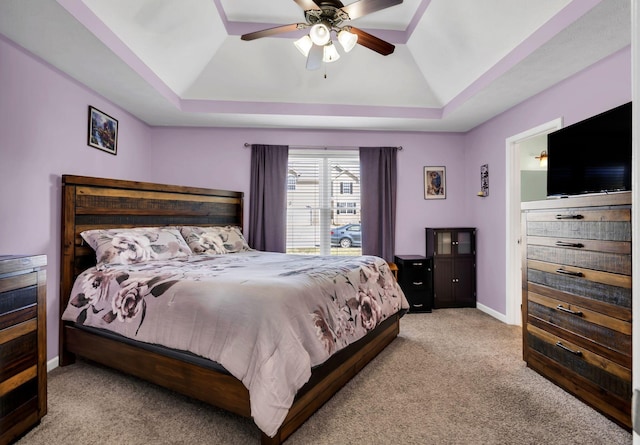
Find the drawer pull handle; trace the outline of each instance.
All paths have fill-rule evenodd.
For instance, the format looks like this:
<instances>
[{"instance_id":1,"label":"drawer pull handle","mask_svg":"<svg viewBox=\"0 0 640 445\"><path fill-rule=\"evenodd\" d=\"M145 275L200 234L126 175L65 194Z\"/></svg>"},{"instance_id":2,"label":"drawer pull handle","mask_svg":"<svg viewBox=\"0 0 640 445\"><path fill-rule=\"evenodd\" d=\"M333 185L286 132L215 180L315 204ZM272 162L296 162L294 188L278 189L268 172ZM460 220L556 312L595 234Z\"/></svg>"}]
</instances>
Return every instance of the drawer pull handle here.
<instances>
[{"instance_id":1,"label":"drawer pull handle","mask_svg":"<svg viewBox=\"0 0 640 445\"><path fill-rule=\"evenodd\" d=\"M417 307L416 308L424 306L424 304L413 304L413 307Z\"/></svg>"},{"instance_id":2,"label":"drawer pull handle","mask_svg":"<svg viewBox=\"0 0 640 445\"><path fill-rule=\"evenodd\" d=\"M413 263L413 266L422 266L422 263L420 262L415 262L417 263Z\"/></svg>"},{"instance_id":3,"label":"drawer pull handle","mask_svg":"<svg viewBox=\"0 0 640 445\"><path fill-rule=\"evenodd\" d=\"M411 284L418 286L423 284L423 282L414 282Z\"/></svg>"},{"instance_id":4,"label":"drawer pull handle","mask_svg":"<svg viewBox=\"0 0 640 445\"><path fill-rule=\"evenodd\" d=\"M555 271L558 273L576 277L582 277L584 276L582 272L577 272L565 270L565 269L560 268Z\"/></svg>"},{"instance_id":5,"label":"drawer pull handle","mask_svg":"<svg viewBox=\"0 0 640 445\"><path fill-rule=\"evenodd\" d=\"M565 350L577 356L582 356L582 352L573 350L564 345L559 341L556 344L556 346L560 347L560 348Z\"/></svg>"},{"instance_id":6,"label":"drawer pull handle","mask_svg":"<svg viewBox=\"0 0 640 445\"><path fill-rule=\"evenodd\" d=\"M582 316L584 314L580 311L574 311L568 308L563 307L562 305L559 305L555 308L558 310L574 315L578 316Z\"/></svg>"},{"instance_id":7,"label":"drawer pull handle","mask_svg":"<svg viewBox=\"0 0 640 445\"><path fill-rule=\"evenodd\" d=\"M571 214L567 215L557 214L555 218L559 220L566 219L583 219L584 217L583 215L579 214Z\"/></svg>"},{"instance_id":8,"label":"drawer pull handle","mask_svg":"<svg viewBox=\"0 0 640 445\"><path fill-rule=\"evenodd\" d=\"M555 245L561 247L569 247L578 248L582 248L585 246L581 243L573 243L560 241L556 241Z\"/></svg>"}]
</instances>

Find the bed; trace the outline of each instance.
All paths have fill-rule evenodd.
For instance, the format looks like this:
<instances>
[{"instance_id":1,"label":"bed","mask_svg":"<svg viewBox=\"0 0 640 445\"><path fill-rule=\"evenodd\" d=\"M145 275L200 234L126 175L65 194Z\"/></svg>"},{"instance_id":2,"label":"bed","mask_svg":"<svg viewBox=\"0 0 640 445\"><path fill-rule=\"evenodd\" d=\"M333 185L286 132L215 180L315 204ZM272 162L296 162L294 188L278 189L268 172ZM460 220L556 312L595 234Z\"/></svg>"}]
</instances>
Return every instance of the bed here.
<instances>
[{"instance_id":1,"label":"bed","mask_svg":"<svg viewBox=\"0 0 640 445\"><path fill-rule=\"evenodd\" d=\"M255 388L250 384L254 407L244 377L233 377L238 374L233 363L228 369L220 363L192 352L151 342L140 342L134 337L144 329L140 323L134 330L136 334L128 336L104 331L100 326L85 322L87 312L85 307L82 317L61 318L60 333L60 365L71 365L77 356L108 366L245 417L253 417L260 430L262 444L280 444L334 394L398 336L400 319L409 306L394 280L394 288L386 291L395 298L392 311L387 307L377 314L376 323L369 326L361 320L359 324L367 328L365 334L345 346L326 345L327 358L316 364L312 353L311 367L285 409L282 419L277 419L277 429L257 422ZM60 305L61 315L71 306L82 307L85 302L78 303L78 290L76 280L96 268L96 252L81 236L82 232L126 228L155 227L243 227L243 194L239 192L79 176L63 175L62 180L62 243ZM214 261L221 277L228 281L233 274L257 275L242 269L248 263L265 256L274 269L285 259L276 255L249 250L221 256L171 259L165 267L173 267L174 262L188 263L201 269L205 261ZM377 261L375 265L360 265L361 277L368 270L374 270L374 281L383 282L392 272L386 263ZM166 279L162 282L154 281L154 297L193 284ZM288 265L279 275L297 275L303 266ZM109 270L116 274L113 283L123 281L122 276L133 276L133 271ZM355 257L338 266L345 272L352 262L369 261L366 257ZM306 269L323 270L324 264L315 264L312 258ZM150 324L151 305L141 313L147 316L145 323ZM325 327L316 321L316 332L324 332ZM309 286L304 281L292 294ZM263 265L260 274L267 274L268 267ZM343 275L332 275L334 283ZM242 263L223 266L234 261ZM182 273L191 276L196 272Z\"/></svg>"}]
</instances>

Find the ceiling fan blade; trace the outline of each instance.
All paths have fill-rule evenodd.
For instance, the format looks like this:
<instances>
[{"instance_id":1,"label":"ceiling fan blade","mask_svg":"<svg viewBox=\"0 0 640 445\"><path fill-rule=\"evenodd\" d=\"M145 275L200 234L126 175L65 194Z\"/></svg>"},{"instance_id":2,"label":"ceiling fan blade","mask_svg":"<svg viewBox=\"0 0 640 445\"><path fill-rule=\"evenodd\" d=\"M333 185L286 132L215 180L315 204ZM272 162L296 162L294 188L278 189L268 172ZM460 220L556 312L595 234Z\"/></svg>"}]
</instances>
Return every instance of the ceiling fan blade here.
<instances>
[{"instance_id":1,"label":"ceiling fan blade","mask_svg":"<svg viewBox=\"0 0 640 445\"><path fill-rule=\"evenodd\" d=\"M324 52L324 46L319 46L314 44L311 49L308 56L306 66L306 70L315 70L320 68L322 63Z\"/></svg>"},{"instance_id":2,"label":"ceiling fan blade","mask_svg":"<svg viewBox=\"0 0 640 445\"><path fill-rule=\"evenodd\" d=\"M345 6L340 9L349 15L350 20L353 20L368 14L400 4L404 1L402 0L360 0Z\"/></svg>"},{"instance_id":3,"label":"ceiling fan blade","mask_svg":"<svg viewBox=\"0 0 640 445\"><path fill-rule=\"evenodd\" d=\"M358 36L357 43L383 55L388 55L394 53L395 46L368 33L360 29L354 27L350 27L350 31Z\"/></svg>"},{"instance_id":4,"label":"ceiling fan blade","mask_svg":"<svg viewBox=\"0 0 640 445\"><path fill-rule=\"evenodd\" d=\"M270 36L282 33L292 32L301 29L308 27L308 24L297 23L293 23L295 24L284 25L255 32L242 35L241 40L249 41L256 39Z\"/></svg>"},{"instance_id":5,"label":"ceiling fan blade","mask_svg":"<svg viewBox=\"0 0 640 445\"><path fill-rule=\"evenodd\" d=\"M311 10L317 10L322 9L312 0L294 0L304 11Z\"/></svg>"}]
</instances>

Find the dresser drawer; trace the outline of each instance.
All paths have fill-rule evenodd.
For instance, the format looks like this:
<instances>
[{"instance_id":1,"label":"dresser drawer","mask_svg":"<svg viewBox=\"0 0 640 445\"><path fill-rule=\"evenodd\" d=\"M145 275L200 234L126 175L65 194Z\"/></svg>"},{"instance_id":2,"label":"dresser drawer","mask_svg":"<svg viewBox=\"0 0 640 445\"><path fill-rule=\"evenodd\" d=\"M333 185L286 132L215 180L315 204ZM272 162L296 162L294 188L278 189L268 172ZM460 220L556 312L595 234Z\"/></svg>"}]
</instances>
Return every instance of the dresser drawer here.
<instances>
[{"instance_id":1,"label":"dresser drawer","mask_svg":"<svg viewBox=\"0 0 640 445\"><path fill-rule=\"evenodd\" d=\"M36 317L37 315L37 303L38 295L37 278L37 273L29 273L20 275L13 276L0 280L0 330Z\"/></svg>"},{"instance_id":2,"label":"dresser drawer","mask_svg":"<svg viewBox=\"0 0 640 445\"><path fill-rule=\"evenodd\" d=\"M424 261L408 261L403 263L400 280L401 284L407 287L420 288L424 287L426 284L426 260Z\"/></svg>"},{"instance_id":3,"label":"dresser drawer","mask_svg":"<svg viewBox=\"0 0 640 445\"><path fill-rule=\"evenodd\" d=\"M16 413L21 415L18 417L24 417L38 408L38 384L37 379L32 378L8 392L0 395L0 431L7 431L8 427L21 419L14 419ZM7 424L3 429L3 424Z\"/></svg>"},{"instance_id":4,"label":"dresser drawer","mask_svg":"<svg viewBox=\"0 0 640 445\"><path fill-rule=\"evenodd\" d=\"M0 388L2 383L29 368L36 365L38 357L37 352L37 323L35 319L0 331L0 357L2 357L2 365L0 368Z\"/></svg>"},{"instance_id":5,"label":"dresser drawer","mask_svg":"<svg viewBox=\"0 0 640 445\"><path fill-rule=\"evenodd\" d=\"M413 276L405 277L405 279L401 280L400 284L404 291L419 290L424 290L427 285L426 271L422 269L421 273L414 273Z\"/></svg>"},{"instance_id":6,"label":"dresser drawer","mask_svg":"<svg viewBox=\"0 0 640 445\"><path fill-rule=\"evenodd\" d=\"M631 367L631 324L568 304L536 294L531 294L527 305L528 315L528 323L555 334L593 351L605 358L626 367Z\"/></svg>"},{"instance_id":7,"label":"dresser drawer","mask_svg":"<svg viewBox=\"0 0 640 445\"><path fill-rule=\"evenodd\" d=\"M604 358L590 350L560 336L555 335L530 324L527 328L527 344L533 350L554 361L567 370L580 376L596 385L604 391L624 400L630 400L632 395L631 374L630 368L621 366Z\"/></svg>"},{"instance_id":8,"label":"dresser drawer","mask_svg":"<svg viewBox=\"0 0 640 445\"><path fill-rule=\"evenodd\" d=\"M532 244L527 245L527 259L547 262L557 264L607 272L631 276L631 254L616 253L601 251L592 251L572 248L554 247ZM627 243L630 250L630 243Z\"/></svg>"},{"instance_id":9,"label":"dresser drawer","mask_svg":"<svg viewBox=\"0 0 640 445\"><path fill-rule=\"evenodd\" d=\"M613 326L622 323L627 327L617 329L626 332L630 332L628 326L631 326L632 316L631 309L618 305L611 304L594 299L569 293L562 292L557 289L529 282L527 285L528 292L535 300L541 297L547 297L548 299L557 301L557 304L563 306L562 311L566 308L573 309L576 311L583 312L583 317L611 320L606 325Z\"/></svg>"},{"instance_id":10,"label":"dresser drawer","mask_svg":"<svg viewBox=\"0 0 640 445\"><path fill-rule=\"evenodd\" d=\"M526 236L554 237L582 240L601 240L631 242L631 212L630 208L622 209L578 209L560 209L553 211L530 212L526 214L527 222Z\"/></svg>"},{"instance_id":11,"label":"dresser drawer","mask_svg":"<svg viewBox=\"0 0 640 445\"><path fill-rule=\"evenodd\" d=\"M404 292L410 306L410 312L432 312L432 304L430 296L426 291L422 290L410 290Z\"/></svg>"},{"instance_id":12,"label":"dresser drawer","mask_svg":"<svg viewBox=\"0 0 640 445\"><path fill-rule=\"evenodd\" d=\"M529 283L545 286L556 289L561 292L569 293L627 309L631 309L632 296L631 277L626 275L615 274L570 266L533 260L529 260L526 264L527 270L527 279Z\"/></svg>"}]
</instances>

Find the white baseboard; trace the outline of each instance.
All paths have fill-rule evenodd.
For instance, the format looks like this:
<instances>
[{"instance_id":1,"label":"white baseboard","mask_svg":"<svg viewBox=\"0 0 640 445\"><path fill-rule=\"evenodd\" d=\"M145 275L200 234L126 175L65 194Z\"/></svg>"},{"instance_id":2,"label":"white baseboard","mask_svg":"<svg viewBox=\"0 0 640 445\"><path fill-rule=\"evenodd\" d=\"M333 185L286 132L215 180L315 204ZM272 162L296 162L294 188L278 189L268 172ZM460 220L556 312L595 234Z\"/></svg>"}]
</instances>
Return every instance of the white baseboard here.
<instances>
[{"instance_id":1,"label":"white baseboard","mask_svg":"<svg viewBox=\"0 0 640 445\"><path fill-rule=\"evenodd\" d=\"M51 371L59 366L59 356L57 356L47 362L47 372L51 372Z\"/></svg>"},{"instance_id":2,"label":"white baseboard","mask_svg":"<svg viewBox=\"0 0 640 445\"><path fill-rule=\"evenodd\" d=\"M506 324L508 324L506 315L498 312L480 303L476 303L476 307L483 312L493 317Z\"/></svg>"}]
</instances>

